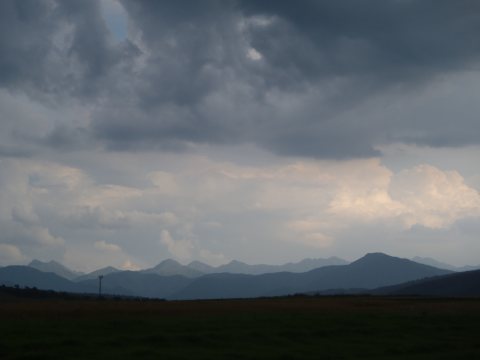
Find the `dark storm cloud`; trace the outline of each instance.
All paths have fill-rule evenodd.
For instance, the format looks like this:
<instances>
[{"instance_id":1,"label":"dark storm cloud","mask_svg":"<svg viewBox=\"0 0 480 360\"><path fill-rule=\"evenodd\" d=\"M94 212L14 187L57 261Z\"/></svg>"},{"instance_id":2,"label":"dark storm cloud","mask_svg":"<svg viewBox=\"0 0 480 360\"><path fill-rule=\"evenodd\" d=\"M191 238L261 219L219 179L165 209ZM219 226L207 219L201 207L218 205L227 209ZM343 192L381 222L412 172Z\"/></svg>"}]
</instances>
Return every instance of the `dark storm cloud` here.
<instances>
[{"instance_id":1,"label":"dark storm cloud","mask_svg":"<svg viewBox=\"0 0 480 360\"><path fill-rule=\"evenodd\" d=\"M47 58L51 45L50 46L51 37L54 31L54 25L51 20L51 10L48 2L44 1L27 0L19 2L13 1L0 1L0 85L5 86L13 86L24 82L28 83L41 84L44 80L44 74Z\"/></svg>"},{"instance_id":2,"label":"dark storm cloud","mask_svg":"<svg viewBox=\"0 0 480 360\"><path fill-rule=\"evenodd\" d=\"M471 129L458 131L450 142L448 122L428 115L415 122L385 113L387 119L371 118L366 111L361 119L355 113L356 108L378 96L392 93L391 101L409 91L426 86L441 76L478 68L480 52L480 3L472 0L450 1L369 0L365 1L308 1L296 2L279 0L251 1L182 1L165 0L161 1L123 1L131 32L128 40L115 44L103 18L99 3L94 1L69 1L1 2L0 69L0 86L12 89L35 89L88 101L93 108L91 125L81 131L66 124L50 133L44 143L63 148L92 145L89 136L110 149L123 150L151 148L178 150L187 148L190 143L210 143L225 144L249 142L281 154L333 158L375 156L375 144L402 141L433 145L461 145L472 142Z\"/></svg>"},{"instance_id":3,"label":"dark storm cloud","mask_svg":"<svg viewBox=\"0 0 480 360\"><path fill-rule=\"evenodd\" d=\"M446 0L411 1L407 0L333 1L322 1L306 0L300 4L289 1L275 0L259 1L241 0L242 8L248 16L262 16L273 18L272 26L257 27L252 29L252 45L260 51L271 65L281 71L289 70L315 81L317 77L351 76L371 77L382 83L417 81L446 71L463 69L480 57L480 43L476 40L480 32L480 2L473 0L466 0L454 2Z\"/></svg>"},{"instance_id":4,"label":"dark storm cloud","mask_svg":"<svg viewBox=\"0 0 480 360\"><path fill-rule=\"evenodd\" d=\"M12 147L0 145L0 158L3 157L22 158L31 157L33 152L24 148L18 147Z\"/></svg>"},{"instance_id":5,"label":"dark storm cloud","mask_svg":"<svg viewBox=\"0 0 480 360\"><path fill-rule=\"evenodd\" d=\"M236 28L240 16L233 11L231 2L210 0L201 2L181 1L145 1L133 2L127 1L123 3L132 21L140 32L148 54L147 63L143 71L143 77L139 95L142 107L154 106L159 103L173 103L180 106L194 104L222 85L227 80L225 71L242 65L236 64L244 56L241 35Z\"/></svg>"},{"instance_id":6,"label":"dark storm cloud","mask_svg":"<svg viewBox=\"0 0 480 360\"><path fill-rule=\"evenodd\" d=\"M28 0L22 1L6 0L0 2L0 86L12 90L20 89L32 95L46 95L63 96L67 94L77 97L94 97L106 76L129 50L129 43L118 46L113 45L100 11L100 2L91 0L81 1Z\"/></svg>"}]
</instances>

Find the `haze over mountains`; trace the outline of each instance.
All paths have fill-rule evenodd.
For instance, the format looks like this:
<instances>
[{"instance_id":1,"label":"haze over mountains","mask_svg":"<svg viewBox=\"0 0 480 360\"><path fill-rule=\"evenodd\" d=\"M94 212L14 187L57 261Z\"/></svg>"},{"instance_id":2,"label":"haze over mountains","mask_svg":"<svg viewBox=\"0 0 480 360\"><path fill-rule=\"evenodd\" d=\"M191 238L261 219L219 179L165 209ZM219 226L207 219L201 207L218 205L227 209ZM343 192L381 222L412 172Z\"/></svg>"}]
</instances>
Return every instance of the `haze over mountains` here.
<instances>
[{"instance_id":1,"label":"haze over mountains","mask_svg":"<svg viewBox=\"0 0 480 360\"><path fill-rule=\"evenodd\" d=\"M45 272L48 272L56 274L62 277L67 279L72 280L80 276L85 275L81 272L74 271L55 261L43 262L35 259L28 264L29 267Z\"/></svg>"},{"instance_id":2,"label":"haze over mountains","mask_svg":"<svg viewBox=\"0 0 480 360\"><path fill-rule=\"evenodd\" d=\"M437 260L429 257L421 257L417 256L412 259L412 260L416 262L432 266L443 269L459 272L474 270L480 269L480 265L474 266L470 265L460 266L454 266Z\"/></svg>"},{"instance_id":3,"label":"haze over mountains","mask_svg":"<svg viewBox=\"0 0 480 360\"><path fill-rule=\"evenodd\" d=\"M346 262L336 258L311 260L278 266L266 265L248 265L235 261L216 268L197 262L185 266L173 260L165 260L153 268L137 271L122 271L109 267L69 280L54 273L41 271L29 266L11 266L0 269L0 284L25 286L60 291L94 293L98 290L98 275L103 275L103 289L106 294L172 299L192 299L237 298L289 295L300 293L373 293L379 288L385 289L383 293L418 291L428 293L426 290L419 290L418 286L429 277L437 280L455 273L451 271L380 253L371 253L349 264L337 265L325 265L304 272L283 271L254 274L258 271L280 269L296 269L314 264L328 264L332 262ZM443 281L434 286L438 294L453 296L465 296L473 293L473 284L480 279L480 271L468 275L468 281L462 280L465 273L458 273L459 277L449 277L447 289L442 291ZM58 265L49 263L51 269L58 270ZM243 269L252 273L237 273ZM42 265L43 270L49 268ZM409 287L404 289L401 284Z\"/></svg>"},{"instance_id":4,"label":"haze over mountains","mask_svg":"<svg viewBox=\"0 0 480 360\"><path fill-rule=\"evenodd\" d=\"M330 258L304 259L298 262L290 262L285 264L279 265L256 264L252 265L235 260L223 265L216 267L197 261L193 261L187 265L183 265L172 259L168 259L164 260L154 267L139 271L146 274L154 274L162 276L168 276L179 275L191 278L199 277L206 274L219 273L248 274L254 275L278 272L294 272L296 273L308 271L313 269L331 265L346 265L348 262L337 257L328 257ZM97 270L87 274L71 270L56 261L44 262L38 260L34 260L27 265L43 272L51 272L70 280L84 280L96 278L100 275L107 275L120 270L110 266Z\"/></svg>"},{"instance_id":5,"label":"haze over mountains","mask_svg":"<svg viewBox=\"0 0 480 360\"><path fill-rule=\"evenodd\" d=\"M175 295L178 298L183 299L232 298L268 296L275 296L287 294L302 293L332 289L346 289L355 288L370 289L391 284L396 284L416 279L449 273L449 271L440 269L379 253L368 254L349 265L336 265L323 267L302 273L290 273L286 272L257 275L231 274L226 273L207 275L194 280L190 284Z\"/></svg>"}]
</instances>

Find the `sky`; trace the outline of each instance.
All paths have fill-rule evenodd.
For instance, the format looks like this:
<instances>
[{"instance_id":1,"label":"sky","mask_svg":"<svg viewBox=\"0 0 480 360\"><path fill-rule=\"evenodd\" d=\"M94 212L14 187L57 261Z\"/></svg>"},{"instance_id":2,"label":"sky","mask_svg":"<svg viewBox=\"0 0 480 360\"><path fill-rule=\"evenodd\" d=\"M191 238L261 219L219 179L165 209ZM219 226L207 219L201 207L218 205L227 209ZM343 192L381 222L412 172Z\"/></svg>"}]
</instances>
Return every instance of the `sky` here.
<instances>
[{"instance_id":1,"label":"sky","mask_svg":"<svg viewBox=\"0 0 480 360\"><path fill-rule=\"evenodd\" d=\"M2 0L0 8L0 266L29 263L32 259L55 260L83 272L110 265L125 269L147 268L171 257L185 264L195 259L215 266L235 259L249 263L276 264L308 258L338 256L350 261L376 250L400 257L425 256L456 265L480 264L480 2L473 0L334 0L297 2L284 0L123 1L109 0Z\"/></svg>"}]
</instances>

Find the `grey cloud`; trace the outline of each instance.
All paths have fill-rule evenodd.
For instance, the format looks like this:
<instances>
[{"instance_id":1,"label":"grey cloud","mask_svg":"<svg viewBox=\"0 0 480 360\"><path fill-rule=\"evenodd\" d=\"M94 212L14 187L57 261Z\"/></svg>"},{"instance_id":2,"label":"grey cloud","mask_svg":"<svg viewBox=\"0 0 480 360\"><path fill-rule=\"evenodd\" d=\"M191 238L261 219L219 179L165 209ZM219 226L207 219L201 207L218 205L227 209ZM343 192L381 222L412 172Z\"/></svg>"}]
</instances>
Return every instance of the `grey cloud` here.
<instances>
[{"instance_id":1,"label":"grey cloud","mask_svg":"<svg viewBox=\"0 0 480 360\"><path fill-rule=\"evenodd\" d=\"M296 74L303 74L306 80L314 80L320 76L367 76L375 78L384 83L418 81L418 77L425 78L450 70L461 69L479 60L480 44L475 40L480 31L480 4L472 0L467 0L454 3L448 0L436 1L384 1L380 0L362 1L304 1L301 6L288 1L252 1L246 0L241 2L247 15L254 16L262 15L273 18L272 25L252 27L252 43L264 56L269 63L280 71L294 69Z\"/></svg>"},{"instance_id":2,"label":"grey cloud","mask_svg":"<svg viewBox=\"0 0 480 360\"><path fill-rule=\"evenodd\" d=\"M32 151L24 148L22 147L18 147L6 146L0 145L0 158L3 157L22 158L31 157L32 155Z\"/></svg>"},{"instance_id":3,"label":"grey cloud","mask_svg":"<svg viewBox=\"0 0 480 360\"><path fill-rule=\"evenodd\" d=\"M6 0L0 3L0 86L13 91L21 90L33 96L43 98L53 94L48 100L55 102L68 95L78 98L93 98L106 86L105 77L111 73L113 68L134 52L131 43L113 44L101 14L99 2L88 0L80 2L68 0L64 1L49 0L23 1Z\"/></svg>"},{"instance_id":4,"label":"grey cloud","mask_svg":"<svg viewBox=\"0 0 480 360\"><path fill-rule=\"evenodd\" d=\"M39 145L46 145L50 148L59 150L68 151L79 149L83 149L88 147L92 147L96 146L96 145L89 132L87 129L80 127L72 127L62 124L60 124L54 128L51 132L46 135L46 137L42 138Z\"/></svg>"},{"instance_id":5,"label":"grey cloud","mask_svg":"<svg viewBox=\"0 0 480 360\"><path fill-rule=\"evenodd\" d=\"M148 55L145 66L135 79L134 104L114 115L117 103L96 113L93 131L112 148L150 147L180 149L190 142L223 143L252 142L281 154L333 158L361 157L379 155L374 149L376 142L412 141L411 137L392 138L391 132L407 134L410 126L413 133L418 129L431 127L435 119L428 118L412 124L400 119L385 130L378 126L378 120L356 118L354 109L367 99L401 87L405 92L427 84L438 76L476 66L479 58L480 46L474 40L480 29L480 6L472 0L454 4L447 2L375 1L361 2L305 1L301 5L286 1L234 1L227 2L209 1L190 6L174 1L151 2L123 2L132 22L140 33ZM417 138L420 143L435 145L461 145L466 139L462 135L452 143L428 138ZM251 45L263 56L258 62L247 59L246 53ZM298 102L295 113L286 110L281 97ZM439 130L447 139L449 129L443 125ZM317 101L311 99L310 93L317 91Z\"/></svg>"},{"instance_id":6,"label":"grey cloud","mask_svg":"<svg viewBox=\"0 0 480 360\"><path fill-rule=\"evenodd\" d=\"M1 51L0 62L0 84L4 86L14 85L26 82L29 83L41 84L43 80L43 69L46 65L46 58L50 47L49 42L54 30L54 25L51 21L51 9L48 2L44 1L27 1L22 2L10 1L2 1L0 4L0 47Z\"/></svg>"},{"instance_id":7,"label":"grey cloud","mask_svg":"<svg viewBox=\"0 0 480 360\"><path fill-rule=\"evenodd\" d=\"M141 34L148 53L146 64L141 73L142 81L137 90L141 107L154 106L159 103L171 103L188 106L196 103L213 91L222 87L222 83L228 80L228 72L238 68L238 60L243 57L242 37L236 26L240 15L233 11L232 2L210 0L196 3L181 1L165 1L157 2L147 1L131 2L127 1L123 2L133 24Z\"/></svg>"},{"instance_id":8,"label":"grey cloud","mask_svg":"<svg viewBox=\"0 0 480 360\"><path fill-rule=\"evenodd\" d=\"M69 97L92 107L91 120L83 130L63 123L40 142L54 148L71 149L100 145L112 150L156 149L182 151L197 143L218 144L252 143L283 155L341 158L377 156L374 146L392 141L409 142L434 146L458 146L479 142L471 137L472 119L465 117L459 120L470 131L457 131L452 135L449 121L438 120L432 112L405 119L402 114L385 112L381 120L376 113L377 108L402 99L407 93L427 87L442 77L478 67L480 51L480 5L474 0L448 1L371 0L367 1L304 1L300 4L289 1L211 0L199 2L163 0L159 1L122 1L129 20L130 38L116 44L103 19L99 3L94 1L2 2L5 30L12 28L14 33L0 35L0 85L12 89L29 89ZM260 54L257 59L248 58L247 53L252 47ZM363 109L366 103L374 105L369 111ZM363 110L363 118L358 118L358 108Z\"/></svg>"}]
</instances>

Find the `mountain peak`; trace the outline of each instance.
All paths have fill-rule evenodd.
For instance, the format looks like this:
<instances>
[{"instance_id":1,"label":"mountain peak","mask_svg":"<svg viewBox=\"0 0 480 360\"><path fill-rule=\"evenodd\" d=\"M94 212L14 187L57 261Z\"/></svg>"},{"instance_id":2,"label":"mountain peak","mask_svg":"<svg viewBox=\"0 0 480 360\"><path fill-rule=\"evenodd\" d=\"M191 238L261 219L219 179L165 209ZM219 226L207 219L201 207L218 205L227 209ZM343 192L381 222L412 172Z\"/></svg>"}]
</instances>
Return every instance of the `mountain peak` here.
<instances>
[{"instance_id":1,"label":"mountain peak","mask_svg":"<svg viewBox=\"0 0 480 360\"><path fill-rule=\"evenodd\" d=\"M371 252L373 253L368 253L362 257L351 263L350 265L355 266L359 266L364 265L368 266L372 265L374 266L379 265L383 265L389 263L397 263L412 262L412 261L388 255L384 253L378 252Z\"/></svg>"},{"instance_id":2,"label":"mountain peak","mask_svg":"<svg viewBox=\"0 0 480 360\"><path fill-rule=\"evenodd\" d=\"M215 268L210 265L207 264L196 260L191 262L186 266L191 269L192 269L205 273L209 273L215 270Z\"/></svg>"},{"instance_id":3,"label":"mountain peak","mask_svg":"<svg viewBox=\"0 0 480 360\"><path fill-rule=\"evenodd\" d=\"M392 258L393 256L388 255L382 252L370 252L372 253L368 253L363 257L370 258Z\"/></svg>"},{"instance_id":4,"label":"mountain peak","mask_svg":"<svg viewBox=\"0 0 480 360\"><path fill-rule=\"evenodd\" d=\"M37 259L33 259L28 265L30 267L45 272L49 272L54 273L64 278L71 280L83 274L84 273L74 271L68 268L62 264L56 261L52 260L48 262L43 262Z\"/></svg>"},{"instance_id":5,"label":"mountain peak","mask_svg":"<svg viewBox=\"0 0 480 360\"><path fill-rule=\"evenodd\" d=\"M189 267L184 265L173 259L165 259L159 263L159 264L152 268L144 270L143 272L150 273L155 273L162 276L181 275L188 277L195 277L199 276L203 274L203 272Z\"/></svg>"},{"instance_id":6,"label":"mountain peak","mask_svg":"<svg viewBox=\"0 0 480 360\"><path fill-rule=\"evenodd\" d=\"M158 264L155 267L155 268L169 266L183 266L179 262L173 259L169 258L162 261Z\"/></svg>"},{"instance_id":7,"label":"mountain peak","mask_svg":"<svg viewBox=\"0 0 480 360\"><path fill-rule=\"evenodd\" d=\"M380 260L395 259L400 259L400 258L388 255L384 253L380 252L371 252L373 253L368 253L366 254L362 257L355 261L355 262L364 261Z\"/></svg>"},{"instance_id":8,"label":"mountain peak","mask_svg":"<svg viewBox=\"0 0 480 360\"><path fill-rule=\"evenodd\" d=\"M28 266L33 267L41 265L51 265L60 266L64 267L65 266L55 260L51 260L46 262L36 259L33 259L28 265Z\"/></svg>"},{"instance_id":9,"label":"mountain peak","mask_svg":"<svg viewBox=\"0 0 480 360\"><path fill-rule=\"evenodd\" d=\"M358 269L369 269L373 271L379 271L379 269L383 269L381 271L397 271L407 271L406 269L416 270L421 269L428 271L432 271L441 270L441 269L428 265L418 263L408 259L391 256L386 254L377 252L378 253L369 253L357 260L351 263L349 266ZM445 273L451 272L444 269ZM382 274L377 274L380 276Z\"/></svg>"}]
</instances>

